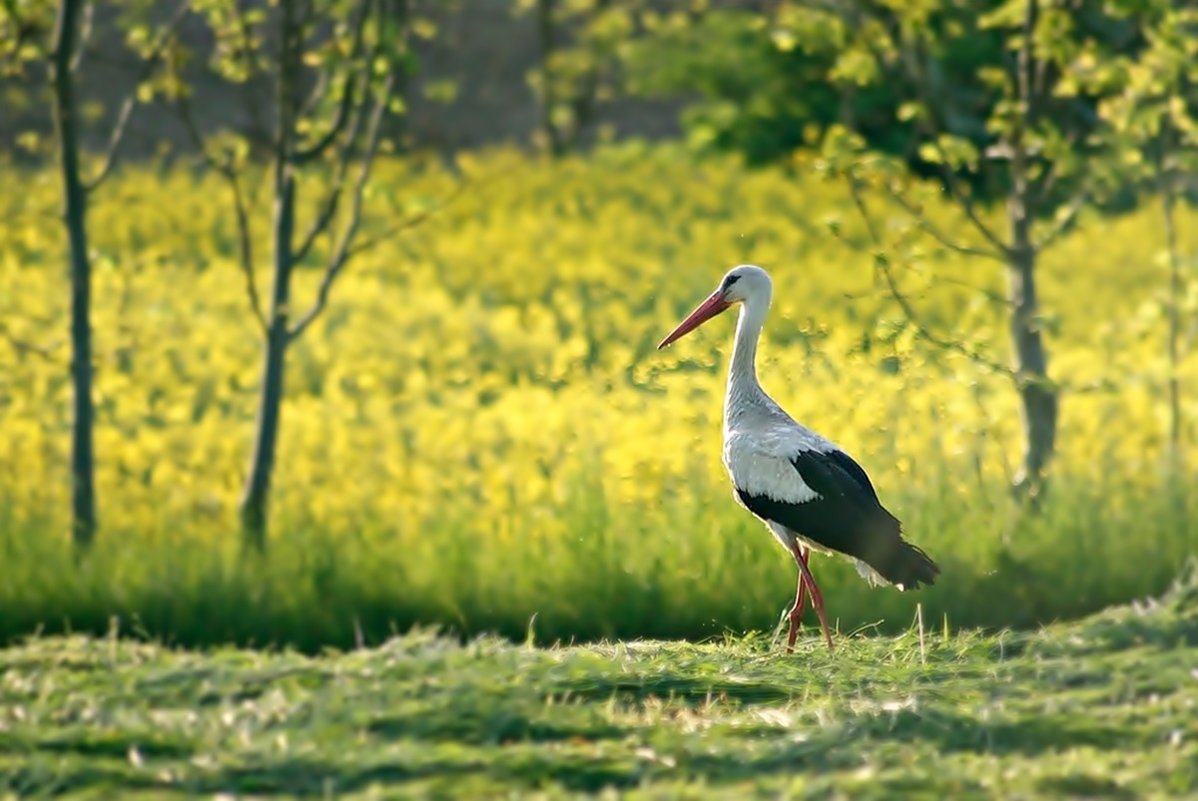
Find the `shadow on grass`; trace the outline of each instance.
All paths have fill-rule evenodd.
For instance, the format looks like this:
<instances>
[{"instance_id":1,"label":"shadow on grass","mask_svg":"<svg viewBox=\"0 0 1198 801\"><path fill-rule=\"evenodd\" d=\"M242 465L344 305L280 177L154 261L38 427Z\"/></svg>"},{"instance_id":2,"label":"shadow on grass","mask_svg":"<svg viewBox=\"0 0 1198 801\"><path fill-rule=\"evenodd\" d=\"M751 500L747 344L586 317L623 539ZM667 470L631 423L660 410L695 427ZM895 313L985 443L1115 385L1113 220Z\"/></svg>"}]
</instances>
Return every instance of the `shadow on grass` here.
<instances>
[{"instance_id":1,"label":"shadow on grass","mask_svg":"<svg viewBox=\"0 0 1198 801\"><path fill-rule=\"evenodd\" d=\"M904 742L925 741L941 752L962 751L1003 755L1012 753L1032 756L1079 747L1090 747L1103 750L1116 750L1127 747L1136 737L1126 726L1109 726L1063 714L1051 715L1040 713L1017 720L980 721L975 718L941 710L915 711L903 710L890 717L874 716L856 719L848 725L854 735L863 735L874 739Z\"/></svg>"},{"instance_id":2,"label":"shadow on grass","mask_svg":"<svg viewBox=\"0 0 1198 801\"><path fill-rule=\"evenodd\" d=\"M62 795L71 791L117 789L121 792L156 790L208 794L233 792L261 795L281 795L327 797L330 790L345 791L363 789L372 785L405 782L424 777L478 771L481 767L458 764L426 764L414 769L394 764L369 766L356 771L332 762L296 759L263 766L233 767L196 776L176 778L144 771L134 771L123 767L91 764L64 771L60 766L53 770L32 765L18 769L7 776L8 786L22 788L24 792L36 795Z\"/></svg>"},{"instance_id":3,"label":"shadow on grass","mask_svg":"<svg viewBox=\"0 0 1198 801\"><path fill-rule=\"evenodd\" d=\"M611 726L598 729L548 723L518 715L466 717L452 730L437 722L435 731L425 731L417 718L386 718L370 726L374 734L411 742L416 739L452 741L451 749L458 745L584 741L573 747L539 750L518 746L471 751L452 750L442 755L421 748L408 763L402 758L362 761L309 758L291 758L198 772L188 767L172 778L170 770L137 770L122 762L82 763L56 762L51 770L31 764L9 775L9 786L54 793L120 787L125 790L179 790L208 794L226 792L307 797L361 791L373 786L468 781L529 788L557 786L576 793L633 787L648 779L690 779L712 786L800 773L814 776L859 768L871 742L923 743L933 753L963 752L1034 755L1080 747L1117 751L1128 745L1128 731L1114 727L1080 723L1059 715L983 724L967 716L940 711L918 712L906 710L890 716L870 715L847 719L844 723L815 729L807 740L781 740L782 731L755 731L764 749L751 755L736 745L745 738L713 739L694 752L677 754L672 765L638 758L629 747L598 754L588 746L601 739L617 740L634 733ZM59 755L72 751L80 756L123 758L133 741L126 738L41 742L34 748ZM1101 779L1069 777L1045 780L1054 792L1125 797L1121 787ZM136 747L146 758L186 759L191 753L183 744L138 740ZM971 792L982 788L955 786L958 791Z\"/></svg>"},{"instance_id":4,"label":"shadow on grass","mask_svg":"<svg viewBox=\"0 0 1198 801\"><path fill-rule=\"evenodd\" d=\"M42 753L69 756L108 758L126 760L134 750L142 757L170 759L191 757L195 750L194 744L183 738L158 735L148 732L98 731L81 727L56 736L31 740L0 732L0 754L29 755Z\"/></svg>"},{"instance_id":5,"label":"shadow on grass","mask_svg":"<svg viewBox=\"0 0 1198 801\"><path fill-rule=\"evenodd\" d=\"M209 795L232 793L260 796L327 797L331 794L352 793L380 786L444 780L455 784L472 779L521 784L529 788L554 784L575 791L595 791L607 788L629 788L639 783L645 774L638 763L631 759L581 757L566 761L528 754L490 760L470 759L421 760L418 764L405 765L400 761L355 766L332 760L294 758L267 764L234 766L194 775L171 776L169 771L141 771L114 764L81 764L76 767L27 765L6 774L7 787L20 788L25 793L35 795L60 795L72 792L115 789L122 792L160 790Z\"/></svg>"},{"instance_id":6,"label":"shadow on grass","mask_svg":"<svg viewBox=\"0 0 1198 801\"><path fill-rule=\"evenodd\" d=\"M788 701L795 695L794 689L766 682L730 681L708 676L696 678L662 676L640 681L589 682L585 681L557 683L550 694L565 694L568 698L599 702L614 700L624 703L639 703L651 699L680 702L690 705L704 704L715 701L757 704Z\"/></svg>"},{"instance_id":7,"label":"shadow on grass","mask_svg":"<svg viewBox=\"0 0 1198 801\"><path fill-rule=\"evenodd\" d=\"M1017 754L1031 757L1083 747L1114 751L1127 748L1130 739L1126 730L1118 727L1079 723L1062 716L1030 717L1025 720L984 724L971 717L938 711L924 714L905 710L891 717L865 716L821 729L808 739L770 747L766 752L751 757L733 749L723 753L706 752L693 754L680 762L679 771L713 784L763 778L772 774L807 772L818 774L858 769L874 744L889 742L925 745L929 753L967 752L997 755ZM768 743L771 734L775 741L786 733L775 731L758 737Z\"/></svg>"},{"instance_id":8,"label":"shadow on grass","mask_svg":"<svg viewBox=\"0 0 1198 801\"><path fill-rule=\"evenodd\" d=\"M1039 789L1056 797L1125 799L1131 801L1139 796L1134 790L1120 785L1109 778L1084 775L1045 777L1037 783Z\"/></svg>"},{"instance_id":9,"label":"shadow on grass","mask_svg":"<svg viewBox=\"0 0 1198 801\"><path fill-rule=\"evenodd\" d=\"M394 716L375 719L366 728L373 735L389 739L417 739L430 742L450 742L474 745L505 744L520 742L556 742L572 740L591 741L621 738L626 731L589 714L578 720L553 720L551 709L547 714L543 707L540 714L526 715L519 711L497 707L489 710L464 710L451 717L427 718L423 716Z\"/></svg>"}]
</instances>

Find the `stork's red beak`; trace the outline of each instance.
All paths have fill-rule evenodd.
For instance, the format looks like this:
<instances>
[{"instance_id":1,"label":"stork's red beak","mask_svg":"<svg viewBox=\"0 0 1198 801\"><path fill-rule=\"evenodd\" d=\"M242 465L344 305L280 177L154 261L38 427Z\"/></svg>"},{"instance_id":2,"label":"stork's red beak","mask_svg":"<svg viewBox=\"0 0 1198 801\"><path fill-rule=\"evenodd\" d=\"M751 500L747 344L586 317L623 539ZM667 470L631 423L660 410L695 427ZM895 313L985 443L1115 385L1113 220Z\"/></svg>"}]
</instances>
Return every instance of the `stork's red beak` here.
<instances>
[{"instance_id":1,"label":"stork's red beak","mask_svg":"<svg viewBox=\"0 0 1198 801\"><path fill-rule=\"evenodd\" d=\"M725 300L721 291L717 290L695 309L666 337L658 345L659 350L669 345L700 326L708 320L729 308L732 304Z\"/></svg>"}]
</instances>

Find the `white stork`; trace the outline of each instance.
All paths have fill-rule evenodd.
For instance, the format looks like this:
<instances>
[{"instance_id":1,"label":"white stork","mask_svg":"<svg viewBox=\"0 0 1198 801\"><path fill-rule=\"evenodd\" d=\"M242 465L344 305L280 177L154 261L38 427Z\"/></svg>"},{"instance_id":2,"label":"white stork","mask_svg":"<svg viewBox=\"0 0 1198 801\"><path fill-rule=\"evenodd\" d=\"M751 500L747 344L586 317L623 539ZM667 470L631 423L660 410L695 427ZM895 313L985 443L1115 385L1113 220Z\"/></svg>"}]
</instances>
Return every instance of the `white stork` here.
<instances>
[{"instance_id":1,"label":"white stork","mask_svg":"<svg viewBox=\"0 0 1198 801\"><path fill-rule=\"evenodd\" d=\"M657 347L662 349L736 303L741 304L729 372L723 422L723 461L731 477L737 501L761 520L795 559L799 572L794 604L789 613L788 652L793 650L805 602L805 593L809 591L829 649L832 644L823 598L808 566L810 550L839 553L855 561L859 573L872 584L892 584L902 591L933 584L940 569L922 550L902 539L900 522L882 506L866 472L830 440L796 422L767 395L757 380L755 366L756 347L772 297L772 283L767 271L753 265L740 265L727 272L716 290L688 316Z\"/></svg>"}]
</instances>

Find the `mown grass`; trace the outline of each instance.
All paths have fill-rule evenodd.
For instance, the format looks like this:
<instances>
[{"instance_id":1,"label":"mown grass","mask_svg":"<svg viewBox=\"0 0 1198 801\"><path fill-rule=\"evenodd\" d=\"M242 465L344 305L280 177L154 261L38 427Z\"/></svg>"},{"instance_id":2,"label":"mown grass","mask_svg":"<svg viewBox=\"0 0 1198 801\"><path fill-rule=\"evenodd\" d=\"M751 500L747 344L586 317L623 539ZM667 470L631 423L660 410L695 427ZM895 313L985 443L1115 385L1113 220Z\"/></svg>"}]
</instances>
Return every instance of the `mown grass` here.
<instances>
[{"instance_id":1,"label":"mown grass","mask_svg":"<svg viewBox=\"0 0 1198 801\"><path fill-rule=\"evenodd\" d=\"M48 638L0 651L0 797L159 798L192 797L558 797L702 798L715 797L1180 798L1198 792L1198 662L1198 574L1154 602L1111 609L1093 617L1032 632L989 635L913 629L895 637L845 637L832 655L812 636L790 657L760 636L695 644L649 641L542 649L487 637L464 644L426 632L395 638L379 648L315 655L223 649L192 653L113 638Z\"/></svg>"}]
</instances>

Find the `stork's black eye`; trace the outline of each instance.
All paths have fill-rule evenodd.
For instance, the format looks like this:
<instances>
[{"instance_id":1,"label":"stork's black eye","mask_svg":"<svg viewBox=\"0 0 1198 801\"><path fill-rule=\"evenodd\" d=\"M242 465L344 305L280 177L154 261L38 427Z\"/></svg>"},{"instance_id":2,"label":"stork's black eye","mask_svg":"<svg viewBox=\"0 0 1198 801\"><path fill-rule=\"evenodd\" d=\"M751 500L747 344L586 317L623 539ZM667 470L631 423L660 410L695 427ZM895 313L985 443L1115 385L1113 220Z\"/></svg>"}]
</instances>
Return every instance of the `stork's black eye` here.
<instances>
[{"instance_id":1,"label":"stork's black eye","mask_svg":"<svg viewBox=\"0 0 1198 801\"><path fill-rule=\"evenodd\" d=\"M725 291L731 287L734 283L740 279L741 275L731 275L726 277L723 283L722 290Z\"/></svg>"}]
</instances>

